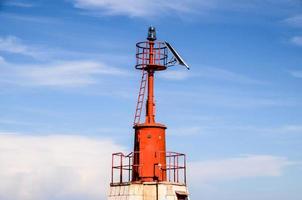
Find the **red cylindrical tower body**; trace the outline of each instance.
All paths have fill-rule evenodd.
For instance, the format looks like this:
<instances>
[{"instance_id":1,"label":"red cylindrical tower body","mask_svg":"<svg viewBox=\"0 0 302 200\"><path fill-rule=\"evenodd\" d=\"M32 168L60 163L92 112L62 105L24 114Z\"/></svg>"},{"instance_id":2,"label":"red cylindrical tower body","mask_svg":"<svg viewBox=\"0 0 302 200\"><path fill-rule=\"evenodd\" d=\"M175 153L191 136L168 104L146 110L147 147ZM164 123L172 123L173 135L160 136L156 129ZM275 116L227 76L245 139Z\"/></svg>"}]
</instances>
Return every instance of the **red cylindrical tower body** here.
<instances>
[{"instance_id":1,"label":"red cylindrical tower body","mask_svg":"<svg viewBox=\"0 0 302 200\"><path fill-rule=\"evenodd\" d=\"M145 123L134 126L135 132L134 154L133 181L144 181L142 182L151 181L166 181L166 154L165 131L166 127L164 125L155 123Z\"/></svg>"},{"instance_id":2,"label":"red cylindrical tower body","mask_svg":"<svg viewBox=\"0 0 302 200\"><path fill-rule=\"evenodd\" d=\"M133 166L132 181L152 182L155 181L166 181L166 149L165 132L166 126L155 122L155 112L154 89L154 75L156 71L165 70L166 52L164 47L161 47L162 43L160 42L155 42L155 37L150 36L150 28L149 31L148 41L136 44L138 48L142 48L142 53L138 53L137 59L142 59L138 61L137 69L144 70L147 74L148 90L147 94L145 123L138 123L134 125L135 133ZM140 46L144 43L144 47Z\"/></svg>"}]
</instances>

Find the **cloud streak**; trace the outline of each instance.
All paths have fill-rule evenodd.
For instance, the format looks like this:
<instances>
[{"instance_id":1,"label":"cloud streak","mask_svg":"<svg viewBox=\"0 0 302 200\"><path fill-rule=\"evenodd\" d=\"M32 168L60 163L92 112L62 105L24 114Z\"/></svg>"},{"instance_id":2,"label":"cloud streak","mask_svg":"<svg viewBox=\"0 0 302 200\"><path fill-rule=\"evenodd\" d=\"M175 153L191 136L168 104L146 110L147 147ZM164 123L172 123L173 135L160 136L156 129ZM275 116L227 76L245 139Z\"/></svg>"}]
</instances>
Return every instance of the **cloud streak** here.
<instances>
[{"instance_id":1,"label":"cloud streak","mask_svg":"<svg viewBox=\"0 0 302 200\"><path fill-rule=\"evenodd\" d=\"M290 41L291 41L291 43L298 46L302 46L302 36L294 36L296 37L292 37Z\"/></svg>"},{"instance_id":2,"label":"cloud streak","mask_svg":"<svg viewBox=\"0 0 302 200\"><path fill-rule=\"evenodd\" d=\"M286 167L292 164L287 158L282 157L278 157L270 155L248 155L237 157L218 160L214 160L195 162L191 163L189 167L190 178L193 183L206 183L224 181L231 181L245 178L258 177L272 177L281 176Z\"/></svg>"},{"instance_id":3,"label":"cloud streak","mask_svg":"<svg viewBox=\"0 0 302 200\"><path fill-rule=\"evenodd\" d=\"M28 15L13 13L6 12L2 12L1 14L0 12L0 17L4 17L5 18L19 21L23 21L33 23L59 23L59 21L53 18L41 16L36 16Z\"/></svg>"},{"instance_id":4,"label":"cloud streak","mask_svg":"<svg viewBox=\"0 0 302 200\"><path fill-rule=\"evenodd\" d=\"M53 135L39 136L21 135L14 133L4 132L0 132L0 199L13 200L30 200L75 199L79 200L90 199L90 200L105 199L109 185L111 157L111 153L120 151L124 152L125 148L116 144L109 139L93 138L81 136L69 135ZM204 161L198 161L190 163L188 168L190 185L198 187L203 183L211 183L225 181L233 181L245 178L258 177L274 177L281 176L286 168L294 163L283 157L268 155L247 155L243 156Z\"/></svg>"},{"instance_id":5,"label":"cloud streak","mask_svg":"<svg viewBox=\"0 0 302 200\"><path fill-rule=\"evenodd\" d=\"M53 135L47 136L28 136L4 133L0 134L0 199L13 200L37 200L42 199L46 200L57 199L75 199L79 200L90 199L105 199L107 189L109 185L109 181L111 157L112 152L123 150L123 148L108 139L86 138L88 137L76 136Z\"/></svg>"},{"instance_id":6,"label":"cloud streak","mask_svg":"<svg viewBox=\"0 0 302 200\"><path fill-rule=\"evenodd\" d=\"M36 61L48 61L64 59L68 58L79 59L79 57L91 57L91 55L95 56L97 55L86 53L76 51L72 51L64 49L56 48L51 48L48 46L43 46L35 44L29 44L21 39L13 35L8 35L6 36L0 36L0 52L14 54L14 56L26 56ZM8 15L13 18L15 17L26 20L31 20L31 18L28 19L27 17L23 18L22 16L14 15ZM36 17L34 20L41 22L45 19L42 17Z\"/></svg>"},{"instance_id":7,"label":"cloud streak","mask_svg":"<svg viewBox=\"0 0 302 200\"><path fill-rule=\"evenodd\" d=\"M34 4L27 3L20 1L15 1L9 0L11 1L5 2L5 5L10 6L18 7L23 8L29 8L34 7Z\"/></svg>"},{"instance_id":8,"label":"cloud streak","mask_svg":"<svg viewBox=\"0 0 302 200\"><path fill-rule=\"evenodd\" d=\"M160 74L159 75L160 78L170 80L180 81L185 80L189 78L194 78L198 77L216 80L232 82L244 84L267 84L268 82L251 78L242 74L241 74L227 70L221 68L213 67L200 67L199 69L195 69L194 73L192 68L192 71L180 70L172 70L165 71Z\"/></svg>"},{"instance_id":9,"label":"cloud streak","mask_svg":"<svg viewBox=\"0 0 302 200\"><path fill-rule=\"evenodd\" d=\"M289 72L291 76L295 77L296 78L302 78L302 71L300 70L294 70L296 71L291 71Z\"/></svg>"},{"instance_id":10,"label":"cloud streak","mask_svg":"<svg viewBox=\"0 0 302 200\"><path fill-rule=\"evenodd\" d=\"M191 74L184 70L166 70L168 71L164 71L158 75L160 78L168 80L173 80L178 81L185 80L193 76Z\"/></svg>"},{"instance_id":11,"label":"cloud streak","mask_svg":"<svg viewBox=\"0 0 302 200\"><path fill-rule=\"evenodd\" d=\"M5 82L9 84L13 84L21 86L39 86L62 87L74 87L85 86L95 84L100 80L100 76L127 76L127 72L114 67L111 67L101 62L84 60L80 60L76 61L63 61L54 63L42 64L25 65L21 67L16 64L9 64L4 68L2 68L2 74L0 75L2 82Z\"/></svg>"},{"instance_id":12,"label":"cloud streak","mask_svg":"<svg viewBox=\"0 0 302 200\"><path fill-rule=\"evenodd\" d=\"M40 53L38 53L38 51L33 48L26 45L18 38L14 36L8 36L4 37L0 37L0 51L23 55L27 56L36 57L40 55Z\"/></svg>"},{"instance_id":13,"label":"cloud streak","mask_svg":"<svg viewBox=\"0 0 302 200\"><path fill-rule=\"evenodd\" d=\"M169 1L162 1L156 0L152 1L142 0L141 1L129 0L122 1L116 0L73 0L74 6L77 8L86 9L92 11L96 13L101 13L107 15L125 15L133 17L140 17L153 16L157 13L165 13L165 11L168 11L176 13L187 13L192 12L193 6L197 3L191 0L177 1L167 0Z\"/></svg>"},{"instance_id":14,"label":"cloud streak","mask_svg":"<svg viewBox=\"0 0 302 200\"><path fill-rule=\"evenodd\" d=\"M233 82L248 84L266 84L267 82L259 80L254 79L247 76L230 71L224 69L212 67L205 67L204 69L203 67L199 73L199 76L206 78L221 80Z\"/></svg>"},{"instance_id":15,"label":"cloud streak","mask_svg":"<svg viewBox=\"0 0 302 200\"><path fill-rule=\"evenodd\" d=\"M288 18L284 20L283 21L289 25L295 27L302 27L302 14L298 15L296 15Z\"/></svg>"},{"instance_id":16,"label":"cloud streak","mask_svg":"<svg viewBox=\"0 0 302 200\"><path fill-rule=\"evenodd\" d=\"M274 10L285 10L289 8L293 8L297 3L293 1L289 4L288 0L281 0L277 2L271 0L267 1L254 0L249 2L240 0L236 1L228 1L214 0L210 1L184 0L168 0L164 1L156 0L151 1L143 0L138 1L132 0L126 0L122 1L116 0L72 0L74 7L90 11L92 13L95 15L123 15L133 17L146 17L164 15L181 15L194 14L209 13L215 11L226 11L249 12L257 11L258 12L266 12ZM274 9L270 8L274 7Z\"/></svg>"}]
</instances>

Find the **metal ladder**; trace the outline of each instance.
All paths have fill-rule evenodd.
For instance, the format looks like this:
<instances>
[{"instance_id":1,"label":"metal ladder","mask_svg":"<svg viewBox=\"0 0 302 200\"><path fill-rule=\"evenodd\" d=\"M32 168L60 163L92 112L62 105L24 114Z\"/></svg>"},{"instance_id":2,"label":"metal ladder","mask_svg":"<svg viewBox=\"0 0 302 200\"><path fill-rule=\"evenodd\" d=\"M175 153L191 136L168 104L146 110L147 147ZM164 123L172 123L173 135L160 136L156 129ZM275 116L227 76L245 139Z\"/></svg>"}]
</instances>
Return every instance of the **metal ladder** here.
<instances>
[{"instance_id":1,"label":"metal ladder","mask_svg":"<svg viewBox=\"0 0 302 200\"><path fill-rule=\"evenodd\" d=\"M147 71L143 69L142 71L142 75L140 87L136 109L134 120L134 125L138 124L139 122L140 124L140 119L143 107L144 101L145 91L147 79L147 75L148 73Z\"/></svg>"}]
</instances>

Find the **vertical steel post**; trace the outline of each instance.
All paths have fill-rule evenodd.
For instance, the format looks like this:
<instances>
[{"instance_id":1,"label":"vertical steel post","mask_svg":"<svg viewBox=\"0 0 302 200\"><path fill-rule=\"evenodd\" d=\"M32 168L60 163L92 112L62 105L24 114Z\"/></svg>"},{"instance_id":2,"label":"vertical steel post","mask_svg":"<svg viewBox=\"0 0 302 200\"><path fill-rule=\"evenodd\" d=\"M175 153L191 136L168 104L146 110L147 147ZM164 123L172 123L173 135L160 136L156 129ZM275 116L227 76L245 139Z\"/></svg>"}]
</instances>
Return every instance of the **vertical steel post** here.
<instances>
[{"instance_id":1,"label":"vertical steel post","mask_svg":"<svg viewBox=\"0 0 302 200\"><path fill-rule=\"evenodd\" d=\"M122 170L123 166L122 168L123 163L122 158L122 154L120 154L120 183L124 182L123 181L123 168Z\"/></svg>"},{"instance_id":2,"label":"vertical steel post","mask_svg":"<svg viewBox=\"0 0 302 200\"><path fill-rule=\"evenodd\" d=\"M174 167L173 165L174 173L174 183L176 180L176 171L174 170L176 170L175 166L176 166L175 162L176 158L175 160L175 155L173 155L173 163Z\"/></svg>"},{"instance_id":3,"label":"vertical steel post","mask_svg":"<svg viewBox=\"0 0 302 200\"><path fill-rule=\"evenodd\" d=\"M184 182L186 185L186 156L184 154Z\"/></svg>"},{"instance_id":4,"label":"vertical steel post","mask_svg":"<svg viewBox=\"0 0 302 200\"><path fill-rule=\"evenodd\" d=\"M130 182L130 176L131 166L130 168L131 164L130 161L131 157L132 156L128 155L128 182Z\"/></svg>"},{"instance_id":5,"label":"vertical steel post","mask_svg":"<svg viewBox=\"0 0 302 200\"><path fill-rule=\"evenodd\" d=\"M155 122L154 105L155 105L154 100L154 70L150 69L148 69L148 91L147 106L146 119L146 123L153 123ZM153 41L149 41L149 65L153 65L154 63L154 43Z\"/></svg>"},{"instance_id":6,"label":"vertical steel post","mask_svg":"<svg viewBox=\"0 0 302 200\"><path fill-rule=\"evenodd\" d=\"M177 178L177 182L179 182L179 164L178 166L179 159L179 155L177 155L176 159L177 158L176 164L177 172L176 170Z\"/></svg>"},{"instance_id":7,"label":"vertical steel post","mask_svg":"<svg viewBox=\"0 0 302 200\"><path fill-rule=\"evenodd\" d=\"M111 167L112 165L111 172L111 183L115 182L114 181L113 179L114 171L113 173L114 169L114 154L112 154L112 163Z\"/></svg>"}]
</instances>

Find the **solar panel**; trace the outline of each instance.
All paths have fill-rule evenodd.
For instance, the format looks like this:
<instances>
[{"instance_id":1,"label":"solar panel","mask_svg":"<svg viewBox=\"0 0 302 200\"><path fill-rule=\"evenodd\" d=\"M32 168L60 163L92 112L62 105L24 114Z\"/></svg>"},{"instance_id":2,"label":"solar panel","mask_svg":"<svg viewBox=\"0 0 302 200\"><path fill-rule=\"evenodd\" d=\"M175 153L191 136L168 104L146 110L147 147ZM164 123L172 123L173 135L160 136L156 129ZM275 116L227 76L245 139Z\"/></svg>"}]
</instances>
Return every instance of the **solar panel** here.
<instances>
[{"instance_id":1,"label":"solar panel","mask_svg":"<svg viewBox=\"0 0 302 200\"><path fill-rule=\"evenodd\" d=\"M167 42L165 42L166 47L168 48L170 52L171 52L178 63L180 65L184 66L189 70L190 68L186 63L184 60L172 46Z\"/></svg>"}]
</instances>

